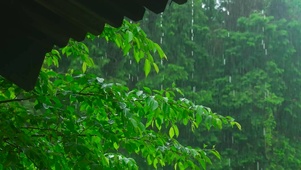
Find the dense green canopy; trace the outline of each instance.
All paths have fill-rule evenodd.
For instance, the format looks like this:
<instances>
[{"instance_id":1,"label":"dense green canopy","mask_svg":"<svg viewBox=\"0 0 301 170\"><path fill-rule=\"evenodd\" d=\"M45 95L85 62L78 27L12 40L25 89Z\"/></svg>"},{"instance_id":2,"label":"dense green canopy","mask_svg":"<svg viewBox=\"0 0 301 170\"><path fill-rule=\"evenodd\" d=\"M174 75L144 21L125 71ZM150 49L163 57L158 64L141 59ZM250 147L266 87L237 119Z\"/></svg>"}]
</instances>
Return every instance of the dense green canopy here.
<instances>
[{"instance_id":1,"label":"dense green canopy","mask_svg":"<svg viewBox=\"0 0 301 170\"><path fill-rule=\"evenodd\" d=\"M71 40L66 48L55 48L47 55L38 83L33 92L27 93L1 78L0 103L0 111L2 115L0 119L0 169L25 167L31 170L35 167L53 169L135 169L212 169L216 170L233 169L298 169L301 165L300 127L301 79L300 51L301 39L301 3L297 0L219 0L192 0L181 6L171 4L161 16L147 13L143 22L135 23L125 21L122 27L117 29L107 26L101 36L88 35L85 41L81 43Z\"/></svg>"}]
</instances>

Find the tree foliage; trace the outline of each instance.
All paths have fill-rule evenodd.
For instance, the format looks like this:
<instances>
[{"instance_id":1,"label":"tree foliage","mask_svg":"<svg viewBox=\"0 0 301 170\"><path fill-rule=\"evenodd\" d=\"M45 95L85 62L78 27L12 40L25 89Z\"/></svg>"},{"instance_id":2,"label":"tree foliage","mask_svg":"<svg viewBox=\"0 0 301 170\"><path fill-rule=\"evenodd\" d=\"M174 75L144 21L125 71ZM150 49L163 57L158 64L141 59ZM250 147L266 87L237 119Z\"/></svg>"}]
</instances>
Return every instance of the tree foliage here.
<instances>
[{"instance_id":1,"label":"tree foliage","mask_svg":"<svg viewBox=\"0 0 301 170\"><path fill-rule=\"evenodd\" d=\"M233 118L216 114L210 108L196 104L184 97L182 92L175 85L161 90L152 90L146 86L140 89L130 89L122 84L109 82L95 73L95 69L99 67L89 55L91 50L83 43L70 40L69 45L61 49L54 49L47 55L35 89L30 92L26 92L5 80L1 78L0 103L0 110L1 114L0 121L0 169L138 169L140 164L136 160L143 159L145 163L156 169L170 165L175 169L205 169L213 157L220 158L219 152L213 147L204 146L192 147L181 144L178 140L182 135L180 127L184 126L193 131L200 127L208 129L220 129L224 126L240 126ZM137 25L125 22L122 28L116 29L107 26L102 36L106 41L113 41L122 51L124 55L131 55L138 62L144 60L144 68L145 76L149 74L152 68L158 72L158 68L154 61L153 55L157 52L159 57L165 58L165 55L159 45L151 41ZM89 40L94 40L100 38L87 35ZM72 58L72 63L66 61L65 57ZM67 69L66 65L71 65Z\"/></svg>"},{"instance_id":2,"label":"tree foliage","mask_svg":"<svg viewBox=\"0 0 301 170\"><path fill-rule=\"evenodd\" d=\"M300 165L300 121L300 53L301 34L300 15L300 2L296 0L248 0L244 1L232 0L223 0L219 1L211 0L194 0L180 7L172 4L166 10L162 16L149 14L141 24L141 26L153 40L159 43L166 53L168 60L158 63L160 74L150 73L146 79L136 72L142 66L130 67L130 58L120 58L118 70L115 75L115 79L123 79L131 74L126 82L130 87L141 88L147 86L156 89L161 89L165 87L170 87L174 82L185 95L189 99L196 103L201 103L212 108L225 116L233 116L242 126L242 132L235 129L226 129L221 132L212 130L208 133L206 128L199 128L194 135L182 128L183 134L179 139L183 143L195 146L204 143L216 147L220 152L222 159L209 167L209 169L298 169ZM114 56L119 54L115 50L108 52Z\"/></svg>"},{"instance_id":3,"label":"tree foliage","mask_svg":"<svg viewBox=\"0 0 301 170\"><path fill-rule=\"evenodd\" d=\"M248 0L244 1L232 0L194 0L180 6L171 3L162 15L155 15L148 13L140 24L131 24L127 22L121 29L106 28L105 33L99 37L88 37L84 44L71 41L67 48L49 53L45 65L49 64L53 70L46 66L37 87L40 93L25 93L1 79L1 98L6 103L1 103L1 112L23 113L22 123L28 113L34 112L35 117L41 117L37 123L40 129L24 129L24 124L17 125L18 114L4 115L0 122L10 122L6 128L11 128L2 141L15 141L14 145L2 142L1 148L3 152L1 160L26 160L31 166L35 165L18 149L28 145L17 145L19 139L14 130L24 131L28 137L47 133L46 137L34 138L29 140L44 140L36 142L34 146L50 146L48 137L50 132L40 127L47 119L41 114L50 113L48 106L62 109L51 113L58 113L65 115L61 130L70 131L66 122L78 120L78 114L83 114L86 119L75 124L73 133L78 134L86 127L92 130L83 131L85 136L75 136L86 141L87 135L97 137L106 144L98 153L104 162L99 164L105 168L132 166L144 166L150 164L159 168L170 168L185 169L202 168L213 169L299 169L301 164L300 141L300 89L301 84L300 63L301 26L300 21L301 5L298 0ZM95 112L103 113L103 117L97 118L96 122L104 120L104 124L118 130L104 137L104 132L98 129L99 137L95 130L98 126L84 124L91 121ZM79 158L79 150L76 155L59 149L68 163L83 160L90 157ZM70 106L74 109L75 117L68 117L66 106ZM59 132L55 137L60 148L64 146ZM236 128L228 128L232 125L239 126L229 115L242 125L241 131ZM115 154L113 161L104 153ZM87 166L93 165L82 161L80 165ZM223 115L216 114L205 106ZM8 166L16 165L3 161ZM75 57L70 60L63 56ZM107 107L97 107L99 103ZM71 134L68 139L76 139ZM90 144L85 143L85 147L90 148ZM86 95L79 95L82 91ZM56 107L54 103L61 103ZM147 141L146 136L152 140ZM154 43L147 38L153 39ZM93 57L93 61L88 56Z\"/></svg>"}]
</instances>

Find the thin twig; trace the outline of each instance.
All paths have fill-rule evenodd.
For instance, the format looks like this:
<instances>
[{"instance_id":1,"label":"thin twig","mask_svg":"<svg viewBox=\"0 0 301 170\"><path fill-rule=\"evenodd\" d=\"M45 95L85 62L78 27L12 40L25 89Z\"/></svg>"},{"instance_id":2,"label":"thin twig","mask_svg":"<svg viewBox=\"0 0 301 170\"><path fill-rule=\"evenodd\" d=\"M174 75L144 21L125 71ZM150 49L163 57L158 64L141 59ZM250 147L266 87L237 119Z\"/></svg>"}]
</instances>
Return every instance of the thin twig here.
<instances>
[{"instance_id":1,"label":"thin twig","mask_svg":"<svg viewBox=\"0 0 301 170\"><path fill-rule=\"evenodd\" d=\"M17 99L1 100L0 103L0 104L14 102L18 102L32 99L33 97L34 99L33 95L32 97Z\"/></svg>"}]
</instances>

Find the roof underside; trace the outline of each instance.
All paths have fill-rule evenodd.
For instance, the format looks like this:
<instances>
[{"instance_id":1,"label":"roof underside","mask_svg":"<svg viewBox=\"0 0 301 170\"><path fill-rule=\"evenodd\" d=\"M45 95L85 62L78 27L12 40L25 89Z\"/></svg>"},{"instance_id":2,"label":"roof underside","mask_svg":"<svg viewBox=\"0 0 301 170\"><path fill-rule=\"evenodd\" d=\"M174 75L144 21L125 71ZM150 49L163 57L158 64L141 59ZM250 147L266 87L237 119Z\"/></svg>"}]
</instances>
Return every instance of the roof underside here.
<instances>
[{"instance_id":1,"label":"roof underside","mask_svg":"<svg viewBox=\"0 0 301 170\"><path fill-rule=\"evenodd\" d=\"M64 47L68 42L70 38L81 41L85 38L87 32L97 35L101 34L105 24L117 27L121 26L124 18L126 17L134 21L138 21L142 19L146 9L156 13L163 12L169 0L9 0L0 2L1 6L0 16L2 23L2 37L3 43L0 48L1 52L0 63L0 75L11 81L25 90L33 90L44 59L45 54L51 50L54 45ZM185 3L188 0L173 0L179 4Z\"/></svg>"}]
</instances>

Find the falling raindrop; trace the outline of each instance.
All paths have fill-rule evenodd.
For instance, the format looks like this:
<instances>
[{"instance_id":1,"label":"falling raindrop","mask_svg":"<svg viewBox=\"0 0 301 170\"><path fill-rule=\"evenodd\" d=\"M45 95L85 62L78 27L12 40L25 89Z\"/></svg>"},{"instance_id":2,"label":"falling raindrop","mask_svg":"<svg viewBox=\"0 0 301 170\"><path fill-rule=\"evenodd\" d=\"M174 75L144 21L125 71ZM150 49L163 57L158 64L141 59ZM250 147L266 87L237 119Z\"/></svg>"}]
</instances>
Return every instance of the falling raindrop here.
<instances>
[{"instance_id":1,"label":"falling raindrop","mask_svg":"<svg viewBox=\"0 0 301 170\"><path fill-rule=\"evenodd\" d=\"M132 75L132 80L131 78L132 82L134 81L134 77Z\"/></svg>"},{"instance_id":2,"label":"falling raindrop","mask_svg":"<svg viewBox=\"0 0 301 170\"><path fill-rule=\"evenodd\" d=\"M131 75L129 73L129 81L131 79Z\"/></svg>"},{"instance_id":3,"label":"falling raindrop","mask_svg":"<svg viewBox=\"0 0 301 170\"><path fill-rule=\"evenodd\" d=\"M194 27L193 29L194 25L194 0L192 0L191 3L191 27L190 31L191 35L191 41L194 41ZM193 50L191 50L191 54L193 57L194 53Z\"/></svg>"},{"instance_id":4,"label":"falling raindrop","mask_svg":"<svg viewBox=\"0 0 301 170\"><path fill-rule=\"evenodd\" d=\"M259 170L259 162L257 162L257 170Z\"/></svg>"},{"instance_id":5,"label":"falling raindrop","mask_svg":"<svg viewBox=\"0 0 301 170\"><path fill-rule=\"evenodd\" d=\"M203 10L206 6L203 2L202 5Z\"/></svg>"},{"instance_id":6,"label":"falling raindrop","mask_svg":"<svg viewBox=\"0 0 301 170\"><path fill-rule=\"evenodd\" d=\"M264 17L264 20L266 18L265 11L263 9L261 12Z\"/></svg>"},{"instance_id":7,"label":"falling raindrop","mask_svg":"<svg viewBox=\"0 0 301 170\"><path fill-rule=\"evenodd\" d=\"M192 0L191 3L191 9L192 17L194 14L194 0ZM193 23L193 18L192 19L192 25Z\"/></svg>"},{"instance_id":8,"label":"falling raindrop","mask_svg":"<svg viewBox=\"0 0 301 170\"><path fill-rule=\"evenodd\" d=\"M161 90L163 90L163 85L161 83Z\"/></svg>"},{"instance_id":9,"label":"falling raindrop","mask_svg":"<svg viewBox=\"0 0 301 170\"><path fill-rule=\"evenodd\" d=\"M266 88L265 93L265 100L268 96L267 83L265 83L265 90Z\"/></svg>"},{"instance_id":10,"label":"falling raindrop","mask_svg":"<svg viewBox=\"0 0 301 170\"><path fill-rule=\"evenodd\" d=\"M132 63L132 60L129 61L131 66Z\"/></svg>"},{"instance_id":11,"label":"falling raindrop","mask_svg":"<svg viewBox=\"0 0 301 170\"><path fill-rule=\"evenodd\" d=\"M228 162L229 167L231 167L231 157L230 159L229 157Z\"/></svg>"},{"instance_id":12,"label":"falling raindrop","mask_svg":"<svg viewBox=\"0 0 301 170\"><path fill-rule=\"evenodd\" d=\"M265 128L263 128L263 136L267 135L266 134Z\"/></svg>"},{"instance_id":13,"label":"falling raindrop","mask_svg":"<svg viewBox=\"0 0 301 170\"><path fill-rule=\"evenodd\" d=\"M268 55L268 52L266 48L265 51L265 55Z\"/></svg>"},{"instance_id":14,"label":"falling raindrop","mask_svg":"<svg viewBox=\"0 0 301 170\"><path fill-rule=\"evenodd\" d=\"M223 62L223 64L226 65L226 59L224 57Z\"/></svg>"},{"instance_id":15,"label":"falling raindrop","mask_svg":"<svg viewBox=\"0 0 301 170\"><path fill-rule=\"evenodd\" d=\"M230 37L230 34L229 31L227 36Z\"/></svg>"},{"instance_id":16,"label":"falling raindrop","mask_svg":"<svg viewBox=\"0 0 301 170\"><path fill-rule=\"evenodd\" d=\"M163 44L164 31L163 30L163 11L160 16L160 28L162 32L161 35L160 40L160 44Z\"/></svg>"},{"instance_id":17,"label":"falling raindrop","mask_svg":"<svg viewBox=\"0 0 301 170\"><path fill-rule=\"evenodd\" d=\"M227 15L230 15L230 11L227 11Z\"/></svg>"},{"instance_id":18,"label":"falling raindrop","mask_svg":"<svg viewBox=\"0 0 301 170\"><path fill-rule=\"evenodd\" d=\"M229 76L229 83L233 82L232 81L232 76Z\"/></svg>"},{"instance_id":19,"label":"falling raindrop","mask_svg":"<svg viewBox=\"0 0 301 170\"><path fill-rule=\"evenodd\" d=\"M160 41L161 46L163 43L164 34L163 27L163 11L160 16L160 28L162 32L161 34ZM163 65L163 59L161 59L161 65Z\"/></svg>"},{"instance_id":20,"label":"falling raindrop","mask_svg":"<svg viewBox=\"0 0 301 170\"><path fill-rule=\"evenodd\" d=\"M231 136L232 144L234 144L234 138L235 137Z\"/></svg>"},{"instance_id":21,"label":"falling raindrop","mask_svg":"<svg viewBox=\"0 0 301 170\"><path fill-rule=\"evenodd\" d=\"M265 52L265 55L268 55L268 51L267 50L266 45L263 39L262 40L262 46ZM265 12L263 9L261 12L264 17L265 20L266 15L265 17ZM262 30L263 34L265 32L265 28L263 25Z\"/></svg>"},{"instance_id":22,"label":"falling raindrop","mask_svg":"<svg viewBox=\"0 0 301 170\"><path fill-rule=\"evenodd\" d=\"M139 81L139 77L137 76L136 80L137 78L137 83Z\"/></svg>"},{"instance_id":23,"label":"falling raindrop","mask_svg":"<svg viewBox=\"0 0 301 170\"><path fill-rule=\"evenodd\" d=\"M193 86L193 92L196 92L196 86Z\"/></svg>"},{"instance_id":24,"label":"falling raindrop","mask_svg":"<svg viewBox=\"0 0 301 170\"><path fill-rule=\"evenodd\" d=\"M192 80L194 77L194 73L192 73L191 76Z\"/></svg>"}]
</instances>

